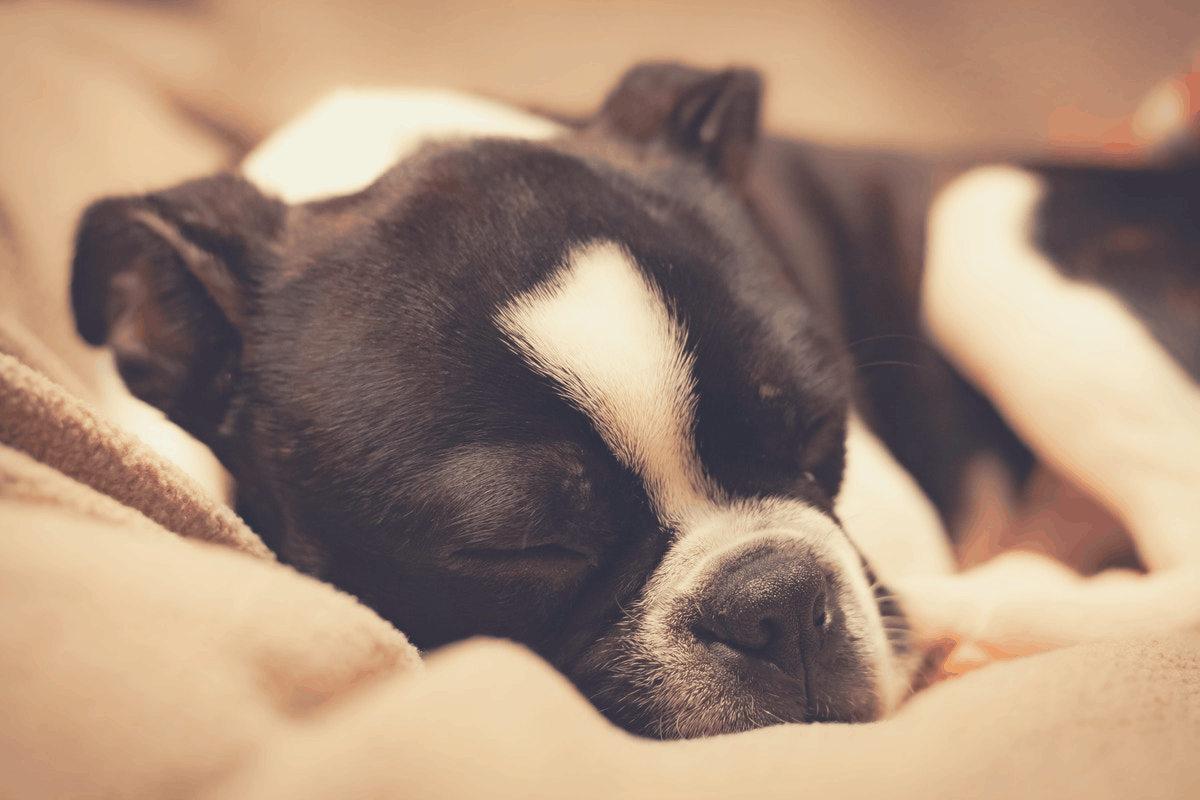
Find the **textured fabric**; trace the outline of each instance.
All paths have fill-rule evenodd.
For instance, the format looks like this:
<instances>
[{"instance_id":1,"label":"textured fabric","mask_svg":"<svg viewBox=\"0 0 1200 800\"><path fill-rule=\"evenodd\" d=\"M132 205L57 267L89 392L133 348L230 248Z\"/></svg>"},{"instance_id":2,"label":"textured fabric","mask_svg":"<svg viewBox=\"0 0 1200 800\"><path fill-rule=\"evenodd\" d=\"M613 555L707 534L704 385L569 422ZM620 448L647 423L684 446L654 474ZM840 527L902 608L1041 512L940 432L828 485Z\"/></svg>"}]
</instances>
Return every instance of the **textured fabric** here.
<instances>
[{"instance_id":1,"label":"textured fabric","mask_svg":"<svg viewBox=\"0 0 1200 800\"><path fill-rule=\"evenodd\" d=\"M53 502L0 500L0 765L1 797L54 798L86 796L183 797L234 769L287 721L305 716L370 679L412 671L420 662L404 637L350 597L271 562L250 558L229 548L191 542L166 533L64 509Z\"/></svg>"},{"instance_id":2,"label":"textured fabric","mask_svg":"<svg viewBox=\"0 0 1200 800\"><path fill-rule=\"evenodd\" d=\"M68 476L140 512L180 536L224 544L260 558L272 558L266 547L229 509L208 496L137 439L105 421L84 403L75 399L46 378L7 355L0 355L0 442L19 449Z\"/></svg>"},{"instance_id":3,"label":"textured fabric","mask_svg":"<svg viewBox=\"0 0 1200 800\"><path fill-rule=\"evenodd\" d=\"M104 421L89 406L11 356L0 354L0 689L0 797L185 796L239 767L275 729L376 678L408 674L420 666L418 655L402 634L350 597L278 564L259 539L231 512L135 438Z\"/></svg>"},{"instance_id":4,"label":"textured fabric","mask_svg":"<svg viewBox=\"0 0 1200 800\"><path fill-rule=\"evenodd\" d=\"M421 666L418 655L402 634L352 598L281 565L238 517L136 438L106 421L89 405L12 356L0 353L0 774L0 797L186 796L240 767L276 729L375 678L409 674Z\"/></svg>"}]
</instances>

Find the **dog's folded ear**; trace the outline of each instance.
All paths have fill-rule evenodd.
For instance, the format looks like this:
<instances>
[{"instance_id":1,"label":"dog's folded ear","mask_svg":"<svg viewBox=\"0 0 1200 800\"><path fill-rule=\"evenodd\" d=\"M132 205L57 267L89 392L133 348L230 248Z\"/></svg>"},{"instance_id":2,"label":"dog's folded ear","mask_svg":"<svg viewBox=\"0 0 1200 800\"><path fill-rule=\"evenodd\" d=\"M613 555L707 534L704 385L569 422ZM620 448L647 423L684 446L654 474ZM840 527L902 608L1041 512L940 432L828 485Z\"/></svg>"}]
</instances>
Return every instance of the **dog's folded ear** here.
<instances>
[{"instance_id":1,"label":"dog's folded ear","mask_svg":"<svg viewBox=\"0 0 1200 800\"><path fill-rule=\"evenodd\" d=\"M627 72L606 99L595 121L609 131L643 143L661 143L678 152L700 159L714 175L735 185L739 184L745 174L758 135L762 88L761 74L754 70L734 68L720 71L701 70L674 63L647 62L635 66Z\"/></svg>"},{"instance_id":2,"label":"dog's folded ear","mask_svg":"<svg viewBox=\"0 0 1200 800\"><path fill-rule=\"evenodd\" d=\"M275 241L283 226L286 208L234 174L220 174L149 195L102 199L86 209L77 231L71 291L77 329L88 343L112 347L120 373L134 395L165 411L169 417L209 444L228 406L240 356L245 322L261 276L275 256Z\"/></svg>"}]
</instances>

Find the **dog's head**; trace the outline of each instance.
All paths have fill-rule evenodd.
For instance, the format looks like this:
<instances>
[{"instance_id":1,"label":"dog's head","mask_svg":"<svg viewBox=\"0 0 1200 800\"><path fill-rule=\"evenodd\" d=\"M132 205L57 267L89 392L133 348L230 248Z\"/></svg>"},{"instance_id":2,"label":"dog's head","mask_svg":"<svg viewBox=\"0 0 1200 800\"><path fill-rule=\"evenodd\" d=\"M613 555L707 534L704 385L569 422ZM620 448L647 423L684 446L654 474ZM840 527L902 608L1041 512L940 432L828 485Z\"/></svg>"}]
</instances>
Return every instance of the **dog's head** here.
<instances>
[{"instance_id":1,"label":"dog's head","mask_svg":"<svg viewBox=\"0 0 1200 800\"><path fill-rule=\"evenodd\" d=\"M107 199L89 208L79 228L72 292L80 333L90 342L112 346L127 385L214 449L238 482L240 508L283 557L357 595L426 648L480 633L525 641L568 674L610 717L632 730L665 737L706 735L792 721L873 719L896 702L906 683L907 650L900 618L833 514L844 467L850 372L813 311L789 292L740 195L754 153L761 82L749 71L704 72L671 65L643 65L628 73L593 119L546 141L486 138L430 142L360 192L288 206L229 173L143 196Z\"/></svg>"}]
</instances>

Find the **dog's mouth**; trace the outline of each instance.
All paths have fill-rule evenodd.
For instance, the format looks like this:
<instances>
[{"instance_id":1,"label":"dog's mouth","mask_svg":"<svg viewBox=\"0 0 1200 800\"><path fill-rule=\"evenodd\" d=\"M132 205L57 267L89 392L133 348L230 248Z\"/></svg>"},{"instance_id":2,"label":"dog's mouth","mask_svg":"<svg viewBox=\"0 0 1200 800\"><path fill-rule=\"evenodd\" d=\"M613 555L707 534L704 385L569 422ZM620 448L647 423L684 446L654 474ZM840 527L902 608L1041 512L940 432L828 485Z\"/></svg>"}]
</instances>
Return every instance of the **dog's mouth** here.
<instances>
[{"instance_id":1,"label":"dog's mouth","mask_svg":"<svg viewBox=\"0 0 1200 800\"><path fill-rule=\"evenodd\" d=\"M896 705L909 684L912 657L899 609L887 598L846 540L827 535L837 527L828 519L815 536L812 527L785 536L775 531L747 536L700 559L685 551L696 542L683 543L681 552L669 553L637 606L566 671L607 717L628 730L658 739L691 738L737 732L784 723L861 722L878 719Z\"/></svg>"}]
</instances>

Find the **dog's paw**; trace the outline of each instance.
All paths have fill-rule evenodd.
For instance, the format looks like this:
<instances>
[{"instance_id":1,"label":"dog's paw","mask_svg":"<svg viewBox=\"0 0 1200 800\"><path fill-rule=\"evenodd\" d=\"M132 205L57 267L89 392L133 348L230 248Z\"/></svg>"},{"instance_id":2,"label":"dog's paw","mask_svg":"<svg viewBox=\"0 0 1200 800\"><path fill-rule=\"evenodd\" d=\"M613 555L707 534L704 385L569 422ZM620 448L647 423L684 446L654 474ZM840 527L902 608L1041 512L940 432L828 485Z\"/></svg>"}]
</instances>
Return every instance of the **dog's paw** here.
<instances>
[{"instance_id":1,"label":"dog's paw","mask_svg":"<svg viewBox=\"0 0 1200 800\"><path fill-rule=\"evenodd\" d=\"M1158 635L1200 627L1200 565L1186 565L1146 575L1113 569L1085 579L1052 558L1029 552L1010 552L976 568L951 576L931 576L894 582L894 590L901 599L916 637L927 643L950 643L958 653L957 663L952 651L947 657L945 671L953 675L961 667L978 666L989 660L1027 655L1065 645L1140 635Z\"/></svg>"}]
</instances>

